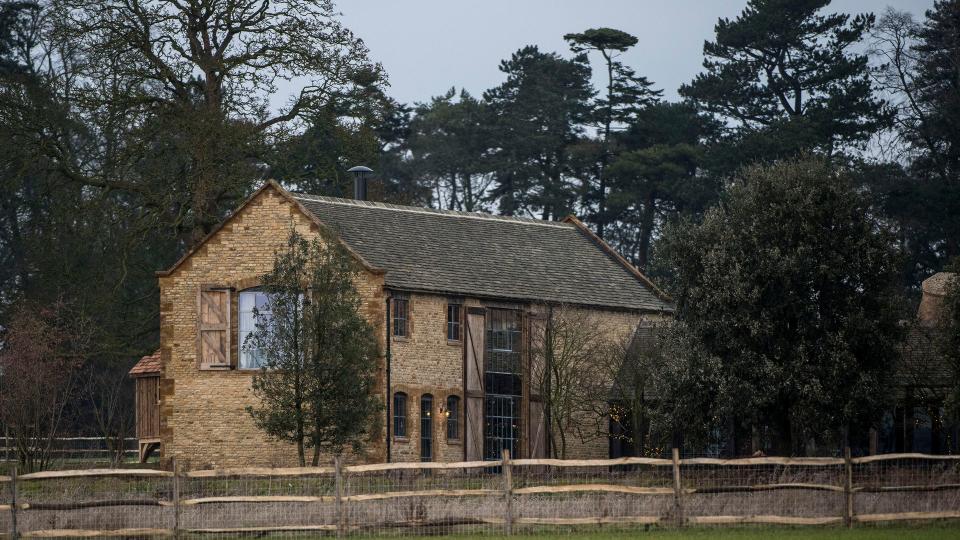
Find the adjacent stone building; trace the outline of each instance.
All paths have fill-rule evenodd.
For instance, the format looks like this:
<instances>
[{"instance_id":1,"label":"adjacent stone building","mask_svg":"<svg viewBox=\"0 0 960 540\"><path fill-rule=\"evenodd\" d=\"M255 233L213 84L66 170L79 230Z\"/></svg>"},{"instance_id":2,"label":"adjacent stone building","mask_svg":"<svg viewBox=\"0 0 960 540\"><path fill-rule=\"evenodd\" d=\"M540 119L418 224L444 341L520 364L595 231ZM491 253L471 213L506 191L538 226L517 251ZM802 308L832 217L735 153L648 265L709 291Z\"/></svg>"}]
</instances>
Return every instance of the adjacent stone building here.
<instances>
[{"instance_id":1,"label":"adjacent stone building","mask_svg":"<svg viewBox=\"0 0 960 540\"><path fill-rule=\"evenodd\" d=\"M174 457L187 468L202 468L247 465L277 466L297 463L294 446L270 440L255 427L245 408L252 403L251 380L259 368L255 356L240 346L251 327L252 306L262 306L267 299L258 291L259 277L272 268L274 255L293 230L312 238L325 228L344 244L363 269L357 284L364 314L375 327L383 354L378 382L384 401L383 430L360 459L371 461L458 461L498 457L503 447L520 457L545 455L544 407L536 384L531 384L530 335L552 305L580 310L599 321L611 340L629 338L641 319L666 317L673 311L669 299L644 276L574 218L559 222L427 209L291 193L271 181L259 189L204 240L169 269L160 273L160 335L158 393L159 436L151 440L164 463ZM568 457L607 457L608 440L598 437L573 441Z\"/></svg>"},{"instance_id":2,"label":"adjacent stone building","mask_svg":"<svg viewBox=\"0 0 960 540\"><path fill-rule=\"evenodd\" d=\"M879 430L871 435L870 453L915 452L937 454L953 454L960 451L960 425L948 415L945 407L953 379L949 362L942 353L944 302L950 281L955 278L955 273L939 272L922 281L922 294L915 320L905 321L906 335L901 348L901 361L897 369L894 407L880 422Z\"/></svg>"}]
</instances>

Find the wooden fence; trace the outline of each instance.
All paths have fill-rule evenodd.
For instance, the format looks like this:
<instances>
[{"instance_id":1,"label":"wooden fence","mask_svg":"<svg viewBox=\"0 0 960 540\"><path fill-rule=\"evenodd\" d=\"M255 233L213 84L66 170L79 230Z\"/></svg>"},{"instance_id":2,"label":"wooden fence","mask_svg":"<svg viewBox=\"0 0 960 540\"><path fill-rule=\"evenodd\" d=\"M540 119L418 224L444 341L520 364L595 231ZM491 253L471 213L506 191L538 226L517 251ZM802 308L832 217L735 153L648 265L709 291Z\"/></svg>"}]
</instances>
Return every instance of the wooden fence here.
<instances>
[{"instance_id":1,"label":"wooden fence","mask_svg":"<svg viewBox=\"0 0 960 540\"><path fill-rule=\"evenodd\" d=\"M960 456L896 454L851 458L848 450L844 458L800 458L766 457L727 460L707 458L680 459L676 449L670 459L640 457L603 460L513 459L505 451L502 460L448 463L398 463L345 465L338 459L329 467L285 468L253 468L181 471L174 463L174 471L147 469L99 469L40 472L0 477L0 522L10 525L0 536L28 538L103 536L172 536L209 533L222 534L290 532L345 534L383 528L467 525L485 526L498 533L512 534L517 526L663 525L670 526L750 524L853 526L858 523L960 518ZM189 508L237 505L297 505L297 517L311 505L325 505L322 522L249 526L185 524L181 516ZM698 496L737 497L780 492L832 493L841 503L811 515L746 512L714 514L693 499ZM23 522L33 512L101 511L119 507L157 507L164 526L97 528L31 528ZM634 496L660 501L655 511L612 514L606 511L593 514L530 516L517 507L524 497L536 497L540 508L561 508L562 497L588 494L617 498L616 506ZM432 521L424 515L403 523L385 521L385 507L368 508L366 521L350 510L355 506L376 501L387 503L411 499L467 501L455 510L463 515ZM100 498L97 488L83 487L83 499L45 500L35 485L47 482L81 482L85 480L124 480L140 486L123 497ZM935 511L857 512L858 497L924 493L941 494ZM329 486L309 494L262 494L256 479L321 479ZM229 482L237 480L250 492L196 496L183 490L186 482ZM763 477L782 478L784 471L818 470L820 480L728 483L724 481ZM498 514L476 511L478 499L496 502L485 507ZM29 497L22 488L34 485ZM652 503L635 508L654 508Z\"/></svg>"}]
</instances>

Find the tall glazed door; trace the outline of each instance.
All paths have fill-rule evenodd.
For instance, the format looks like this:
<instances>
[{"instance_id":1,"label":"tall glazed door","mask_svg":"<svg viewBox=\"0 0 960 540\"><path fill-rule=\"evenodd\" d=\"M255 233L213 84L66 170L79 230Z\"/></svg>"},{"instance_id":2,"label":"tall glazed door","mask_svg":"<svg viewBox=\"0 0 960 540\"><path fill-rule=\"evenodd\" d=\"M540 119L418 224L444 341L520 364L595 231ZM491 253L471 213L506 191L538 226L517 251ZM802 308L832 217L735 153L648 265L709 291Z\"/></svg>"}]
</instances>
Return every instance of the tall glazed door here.
<instances>
[{"instance_id":1,"label":"tall glazed door","mask_svg":"<svg viewBox=\"0 0 960 540\"><path fill-rule=\"evenodd\" d=\"M464 364L464 453L466 461L478 461L483 459L484 441L484 362L485 340L485 309L472 307L467 309L466 317L464 347L465 345Z\"/></svg>"}]
</instances>

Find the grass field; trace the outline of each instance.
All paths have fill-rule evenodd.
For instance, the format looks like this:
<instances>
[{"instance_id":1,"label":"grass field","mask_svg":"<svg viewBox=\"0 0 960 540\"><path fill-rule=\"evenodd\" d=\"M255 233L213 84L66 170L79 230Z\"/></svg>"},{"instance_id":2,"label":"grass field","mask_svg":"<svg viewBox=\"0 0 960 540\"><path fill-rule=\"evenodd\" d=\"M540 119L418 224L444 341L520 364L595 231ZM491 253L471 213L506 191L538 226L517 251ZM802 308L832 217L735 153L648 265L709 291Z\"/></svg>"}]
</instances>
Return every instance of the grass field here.
<instances>
[{"instance_id":1,"label":"grass field","mask_svg":"<svg viewBox=\"0 0 960 540\"><path fill-rule=\"evenodd\" d=\"M960 540L960 523L942 523L910 526L882 526L847 529L834 527L816 528L706 528L679 530L637 530L618 532L569 533L532 535L519 534L514 536L462 535L423 537L433 540L498 540L532 538L550 538L555 537L573 540L623 540L635 538L646 540L760 540L770 539L805 540Z\"/></svg>"}]
</instances>

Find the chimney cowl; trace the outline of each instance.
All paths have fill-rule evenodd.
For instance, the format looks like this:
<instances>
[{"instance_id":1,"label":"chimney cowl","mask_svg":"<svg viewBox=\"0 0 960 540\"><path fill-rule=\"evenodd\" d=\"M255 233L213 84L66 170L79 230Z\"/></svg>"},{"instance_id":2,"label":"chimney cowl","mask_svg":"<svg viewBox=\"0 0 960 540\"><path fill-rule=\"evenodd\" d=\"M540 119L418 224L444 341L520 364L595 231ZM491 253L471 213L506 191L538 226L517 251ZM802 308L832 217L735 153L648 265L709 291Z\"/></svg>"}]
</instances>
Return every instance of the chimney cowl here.
<instances>
[{"instance_id":1,"label":"chimney cowl","mask_svg":"<svg viewBox=\"0 0 960 540\"><path fill-rule=\"evenodd\" d=\"M365 166L355 166L347 170L354 176L354 199L363 201L367 200L368 194L368 178L373 172L373 170Z\"/></svg>"}]
</instances>

